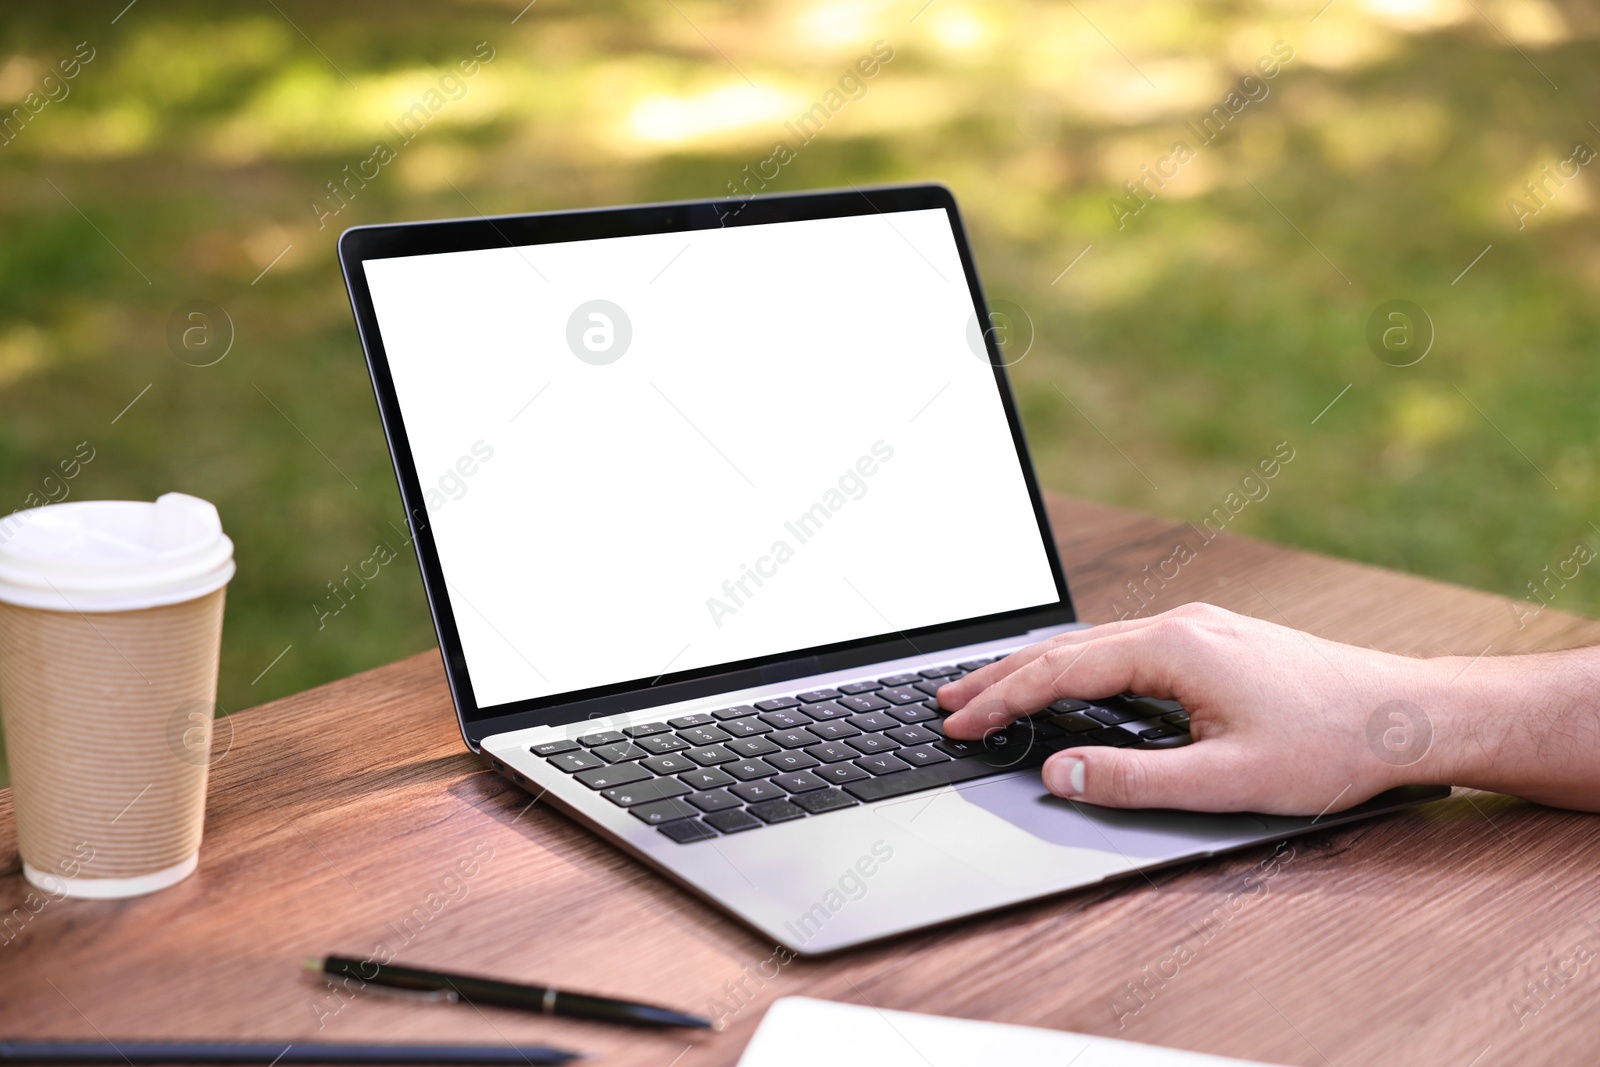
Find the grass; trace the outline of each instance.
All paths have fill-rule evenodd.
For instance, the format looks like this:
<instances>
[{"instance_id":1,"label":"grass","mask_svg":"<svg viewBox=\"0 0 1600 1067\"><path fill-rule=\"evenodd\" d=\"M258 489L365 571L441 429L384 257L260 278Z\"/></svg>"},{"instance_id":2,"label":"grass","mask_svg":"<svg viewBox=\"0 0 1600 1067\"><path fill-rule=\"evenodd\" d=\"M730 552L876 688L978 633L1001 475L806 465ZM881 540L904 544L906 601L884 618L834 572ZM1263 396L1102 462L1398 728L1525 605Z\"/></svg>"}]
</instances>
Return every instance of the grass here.
<instances>
[{"instance_id":1,"label":"grass","mask_svg":"<svg viewBox=\"0 0 1600 1067\"><path fill-rule=\"evenodd\" d=\"M1519 596L1581 540L1600 547L1597 447L1596 161L1557 186L1543 172L1600 138L1581 102L1600 98L1595 23L1575 4L1420 4L1389 16L1346 2L1311 20L1320 4L1147 5L772 3L743 5L541 2L512 22L522 4L419 5L135 6L122 14L37 7L0 12L0 101L19 99L82 40L95 51L60 99L0 150L0 506L19 508L85 440L95 456L68 485L72 498L139 497L179 488L215 501L236 544L240 570L229 592L220 705L232 711L430 647L433 636L413 563L392 565L320 629L316 607L344 568L399 540L400 507L333 251L338 230L354 223L720 195L881 39L895 55L769 185L773 191L938 178L960 197L990 294L1026 311L1035 344L1013 373L1042 479L1056 489L1196 521L1282 440L1297 456L1237 527L1258 536ZM319 228L334 180L483 40L495 55L389 165ZM1364 340L1373 309L1398 298L1424 307L1437 333L1426 359L1406 368L1380 362ZM236 340L220 363L198 368L174 358L166 339L169 316L192 299L226 308ZM1279 40L1295 54L1211 144L1190 129ZM1132 217L1111 205L1181 139L1194 154ZM1587 570L1558 593L1557 606L1593 613L1600 581ZM1544 205L1521 226L1508 201L1542 179Z\"/></svg>"}]
</instances>

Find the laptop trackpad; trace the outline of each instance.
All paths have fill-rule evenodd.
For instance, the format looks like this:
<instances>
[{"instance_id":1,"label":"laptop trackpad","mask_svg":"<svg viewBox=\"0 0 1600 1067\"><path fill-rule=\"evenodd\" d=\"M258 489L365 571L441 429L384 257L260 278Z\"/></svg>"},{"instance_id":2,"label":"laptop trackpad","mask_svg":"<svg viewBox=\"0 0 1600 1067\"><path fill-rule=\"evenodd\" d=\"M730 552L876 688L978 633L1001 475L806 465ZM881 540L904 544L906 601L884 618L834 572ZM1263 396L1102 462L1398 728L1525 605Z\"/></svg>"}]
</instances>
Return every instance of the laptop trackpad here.
<instances>
[{"instance_id":1,"label":"laptop trackpad","mask_svg":"<svg viewBox=\"0 0 1600 1067\"><path fill-rule=\"evenodd\" d=\"M1282 830L1251 814L1214 815L1163 810L1123 811L1067 801L1046 792L1035 771L963 787L940 790L872 806L878 816L963 862L982 868L1001 882L1023 890L1060 877L1065 869L1093 868L1105 876L1136 867L1189 856L1199 856L1248 843Z\"/></svg>"}]
</instances>

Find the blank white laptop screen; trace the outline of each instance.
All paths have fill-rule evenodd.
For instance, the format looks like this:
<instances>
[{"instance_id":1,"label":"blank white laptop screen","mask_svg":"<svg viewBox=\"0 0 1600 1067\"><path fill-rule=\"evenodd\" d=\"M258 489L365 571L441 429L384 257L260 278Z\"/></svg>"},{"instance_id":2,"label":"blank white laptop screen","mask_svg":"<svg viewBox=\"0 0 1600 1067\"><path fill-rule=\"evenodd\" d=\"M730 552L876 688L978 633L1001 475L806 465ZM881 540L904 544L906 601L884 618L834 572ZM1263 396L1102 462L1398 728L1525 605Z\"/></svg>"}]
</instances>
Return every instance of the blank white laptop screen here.
<instances>
[{"instance_id":1,"label":"blank white laptop screen","mask_svg":"<svg viewBox=\"0 0 1600 1067\"><path fill-rule=\"evenodd\" d=\"M992 370L977 341L973 306L947 215L937 209L369 260L363 264L475 695L481 708L1044 605L1059 598Z\"/></svg>"}]
</instances>

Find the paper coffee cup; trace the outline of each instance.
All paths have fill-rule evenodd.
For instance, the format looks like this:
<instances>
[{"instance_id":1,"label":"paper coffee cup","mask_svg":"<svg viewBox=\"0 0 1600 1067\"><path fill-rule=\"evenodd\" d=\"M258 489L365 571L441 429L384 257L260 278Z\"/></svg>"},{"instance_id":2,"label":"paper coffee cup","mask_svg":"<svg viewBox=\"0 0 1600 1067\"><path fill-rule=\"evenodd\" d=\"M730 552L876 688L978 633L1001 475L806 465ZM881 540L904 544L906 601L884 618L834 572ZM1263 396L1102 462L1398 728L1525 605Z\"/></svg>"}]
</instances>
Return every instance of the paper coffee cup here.
<instances>
[{"instance_id":1,"label":"paper coffee cup","mask_svg":"<svg viewBox=\"0 0 1600 1067\"><path fill-rule=\"evenodd\" d=\"M122 897L153 891L178 882L196 868L203 823L226 584L234 573L233 548L211 503L173 492L153 502L91 501L44 506L0 519L0 697L24 874L31 883L57 896Z\"/></svg>"}]
</instances>

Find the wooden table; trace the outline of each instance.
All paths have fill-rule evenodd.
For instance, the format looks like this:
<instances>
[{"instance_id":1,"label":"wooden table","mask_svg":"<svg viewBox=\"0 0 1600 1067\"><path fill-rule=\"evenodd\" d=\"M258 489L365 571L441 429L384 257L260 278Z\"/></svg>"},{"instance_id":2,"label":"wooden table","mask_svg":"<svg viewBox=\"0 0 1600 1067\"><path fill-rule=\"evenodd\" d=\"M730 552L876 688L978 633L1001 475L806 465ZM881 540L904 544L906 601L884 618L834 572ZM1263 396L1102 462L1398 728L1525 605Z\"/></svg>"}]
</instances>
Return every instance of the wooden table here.
<instances>
[{"instance_id":1,"label":"wooden table","mask_svg":"<svg viewBox=\"0 0 1600 1067\"><path fill-rule=\"evenodd\" d=\"M201 870L177 888L127 902L53 902L28 912L7 791L0 798L0 970L0 1033L8 1035L545 1041L604 1054L604 1063L692 1067L735 1062L771 999L796 994L957 1016L1075 1030L1287 1064L1488 1064L1593 1062L1599 1045L1600 958L1574 965L1575 945L1600 953L1600 820L1478 793L1292 843L1268 880L1250 874L1273 850L1266 847L1075 893L821 961L766 966L775 948L480 767L458 738L437 653L427 653L233 716L232 749L215 766ZM1504 598L1225 535L1199 552L1150 609L1199 598L1346 641L1420 655L1555 648L1600 641L1600 623L1548 610L1521 628ZM724 1032L691 1038L331 991L299 961L335 951L365 957L383 943L402 961L561 982L705 1011L746 1002ZM1106 620L1127 581L1196 533L1178 523L1057 497L1051 507L1082 616ZM1245 901L1184 964L1173 966L1173 947L1232 894Z\"/></svg>"}]
</instances>

